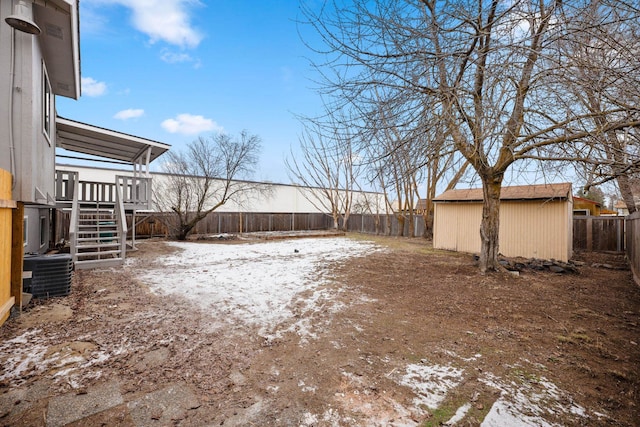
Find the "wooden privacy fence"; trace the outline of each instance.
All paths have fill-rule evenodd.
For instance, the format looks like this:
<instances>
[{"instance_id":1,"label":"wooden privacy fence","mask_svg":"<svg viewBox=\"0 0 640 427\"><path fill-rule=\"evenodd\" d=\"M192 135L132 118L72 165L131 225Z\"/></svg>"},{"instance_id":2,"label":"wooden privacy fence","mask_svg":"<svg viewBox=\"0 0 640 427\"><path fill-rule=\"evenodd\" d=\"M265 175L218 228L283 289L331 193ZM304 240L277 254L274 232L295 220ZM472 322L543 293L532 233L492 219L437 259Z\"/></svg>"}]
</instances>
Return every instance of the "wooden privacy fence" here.
<instances>
[{"instance_id":1,"label":"wooden privacy fence","mask_svg":"<svg viewBox=\"0 0 640 427\"><path fill-rule=\"evenodd\" d=\"M396 215L372 214L350 214L347 224L347 231L369 234L379 234L395 236L399 236L400 222ZM414 214L412 222L407 214L404 224L403 236L410 236L413 229L413 236L418 237L423 236L425 229L425 222L423 216ZM339 224L342 226L342 222Z\"/></svg>"},{"instance_id":2,"label":"wooden privacy fence","mask_svg":"<svg viewBox=\"0 0 640 427\"><path fill-rule=\"evenodd\" d=\"M626 252L636 283L640 286L640 211L626 217Z\"/></svg>"},{"instance_id":3,"label":"wooden privacy fence","mask_svg":"<svg viewBox=\"0 0 640 427\"><path fill-rule=\"evenodd\" d=\"M333 220L331 216L323 213L221 213L213 212L198 224L194 230L194 234L212 234L250 232L322 230L333 228ZM398 219L393 215L351 214L347 223L347 231L375 234L385 234L398 235L399 223ZM164 236L168 234L166 223L172 214L153 214L146 218L141 218L136 226L136 236L144 237L149 236ZM404 226L404 235L408 237L412 227L416 236L421 236L424 231L424 221L422 216L416 214L412 225L407 217ZM341 220L339 226L343 227Z\"/></svg>"},{"instance_id":4,"label":"wooden privacy fence","mask_svg":"<svg viewBox=\"0 0 640 427\"><path fill-rule=\"evenodd\" d=\"M573 250L598 251L606 251L623 252L625 249L625 217L578 216L573 219Z\"/></svg>"},{"instance_id":5,"label":"wooden privacy fence","mask_svg":"<svg viewBox=\"0 0 640 427\"><path fill-rule=\"evenodd\" d=\"M12 293L12 238L13 214L12 210L16 208L16 203L11 200L11 186L12 178L11 174L7 171L0 169L0 326L4 323L9 316L11 309L17 300Z\"/></svg>"},{"instance_id":6,"label":"wooden privacy fence","mask_svg":"<svg viewBox=\"0 0 640 427\"><path fill-rule=\"evenodd\" d=\"M269 213L213 212L195 226L194 234L213 234L249 232L322 230L333 228L333 221L330 215L320 213ZM351 214L347 224L347 231L358 232L370 234L384 234L397 235L401 224L395 215ZM167 213L138 213L136 217L135 233L137 238L168 236L169 232L168 224L173 214ZM69 212L58 210L55 218L56 230L55 241L58 242L63 239L68 240ZM425 225L423 216L415 215L411 224L408 217L404 224L404 236L409 236L412 228L415 236L423 236ZM132 230L132 216L127 217L128 229Z\"/></svg>"}]
</instances>

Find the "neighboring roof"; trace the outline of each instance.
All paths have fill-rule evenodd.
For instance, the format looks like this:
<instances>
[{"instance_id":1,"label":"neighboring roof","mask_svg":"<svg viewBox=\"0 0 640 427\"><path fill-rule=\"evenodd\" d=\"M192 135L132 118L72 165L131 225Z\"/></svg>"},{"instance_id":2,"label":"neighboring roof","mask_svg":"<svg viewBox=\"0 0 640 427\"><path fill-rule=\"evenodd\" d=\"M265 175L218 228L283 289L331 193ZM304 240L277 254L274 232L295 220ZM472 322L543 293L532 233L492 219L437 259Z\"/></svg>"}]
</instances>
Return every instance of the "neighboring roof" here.
<instances>
[{"instance_id":1,"label":"neighboring roof","mask_svg":"<svg viewBox=\"0 0 640 427\"><path fill-rule=\"evenodd\" d=\"M627 209L627 206L624 200L619 200L615 203L614 208L619 209Z\"/></svg>"},{"instance_id":2,"label":"neighboring roof","mask_svg":"<svg viewBox=\"0 0 640 427\"><path fill-rule=\"evenodd\" d=\"M127 162L134 163L141 158L146 162L147 149L151 148L149 163L170 149L170 145L147 139L126 134L66 119L58 116L56 120L56 146L74 152Z\"/></svg>"},{"instance_id":3,"label":"neighboring roof","mask_svg":"<svg viewBox=\"0 0 640 427\"><path fill-rule=\"evenodd\" d=\"M49 0L45 2L34 2L33 7L34 20L42 31L38 36L52 89L54 94L76 99L80 98L80 61L78 4L76 0Z\"/></svg>"},{"instance_id":4,"label":"neighboring roof","mask_svg":"<svg viewBox=\"0 0 640 427\"><path fill-rule=\"evenodd\" d=\"M567 199L571 197L571 183L562 183L558 184L547 184L503 187L501 190L501 200L538 200L561 199ZM478 202L483 200L483 193L482 188L476 188L472 189L457 189L449 190L434 198L434 202L452 202L456 201L473 202Z\"/></svg>"},{"instance_id":5,"label":"neighboring roof","mask_svg":"<svg viewBox=\"0 0 640 427\"><path fill-rule=\"evenodd\" d=\"M574 202L578 202L586 204L592 204L596 206L601 206L601 203L593 200L584 198L577 196L573 196L573 198Z\"/></svg>"}]
</instances>

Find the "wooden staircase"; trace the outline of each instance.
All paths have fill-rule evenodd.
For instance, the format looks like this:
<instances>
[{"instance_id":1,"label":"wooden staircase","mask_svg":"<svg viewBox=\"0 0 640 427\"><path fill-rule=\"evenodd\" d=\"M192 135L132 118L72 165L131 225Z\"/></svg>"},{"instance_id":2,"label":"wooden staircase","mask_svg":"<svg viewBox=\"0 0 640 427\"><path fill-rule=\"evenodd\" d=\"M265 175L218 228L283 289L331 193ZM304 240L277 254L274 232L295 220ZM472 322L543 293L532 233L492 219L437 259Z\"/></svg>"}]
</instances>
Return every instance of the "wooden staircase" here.
<instances>
[{"instance_id":1,"label":"wooden staircase","mask_svg":"<svg viewBox=\"0 0 640 427\"><path fill-rule=\"evenodd\" d=\"M120 217L116 212L115 203L95 202L90 203L85 202L78 204L78 214L77 236L75 244L74 259L76 269L83 269L121 265L125 258L123 239L127 239L118 231L123 229L119 223Z\"/></svg>"},{"instance_id":2,"label":"wooden staircase","mask_svg":"<svg viewBox=\"0 0 640 427\"><path fill-rule=\"evenodd\" d=\"M137 209L151 210L151 178L147 177L116 175L116 182L111 183L78 180L78 173L70 171L56 171L56 202L58 209L70 210L69 233L70 250L76 269L86 269L122 265L126 256L128 230L126 217L128 212L135 223L135 213ZM132 247L135 243L135 233L132 229Z\"/></svg>"}]
</instances>

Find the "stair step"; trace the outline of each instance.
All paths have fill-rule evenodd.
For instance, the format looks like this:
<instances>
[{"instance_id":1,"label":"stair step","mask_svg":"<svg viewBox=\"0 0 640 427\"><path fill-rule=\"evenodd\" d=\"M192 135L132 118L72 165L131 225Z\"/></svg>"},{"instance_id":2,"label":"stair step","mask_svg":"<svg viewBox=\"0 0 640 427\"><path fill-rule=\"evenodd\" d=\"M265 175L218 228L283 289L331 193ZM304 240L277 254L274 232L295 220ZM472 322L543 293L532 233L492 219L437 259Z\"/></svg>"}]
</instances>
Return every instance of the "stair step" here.
<instances>
[{"instance_id":1,"label":"stair step","mask_svg":"<svg viewBox=\"0 0 640 427\"><path fill-rule=\"evenodd\" d=\"M91 221L95 222L99 221L106 222L111 222L116 220L116 217L112 216L106 217L108 216L95 217L97 216L91 215L83 215L81 214L79 218L78 217L79 221Z\"/></svg>"},{"instance_id":2,"label":"stair step","mask_svg":"<svg viewBox=\"0 0 640 427\"><path fill-rule=\"evenodd\" d=\"M78 237L77 240L79 243L84 242L94 242L98 243L102 242L103 243L108 240L110 241L119 240L119 235L114 235L113 237L109 236L110 237L104 236L97 236L97 233L92 233L94 234L90 237ZM89 234L90 233L80 233L84 235Z\"/></svg>"},{"instance_id":3,"label":"stair step","mask_svg":"<svg viewBox=\"0 0 640 427\"><path fill-rule=\"evenodd\" d=\"M96 231L100 230L101 231L118 231L118 227L114 225L106 226L98 226L94 224L79 224L78 228L83 230Z\"/></svg>"},{"instance_id":4,"label":"stair step","mask_svg":"<svg viewBox=\"0 0 640 427\"><path fill-rule=\"evenodd\" d=\"M91 242L89 241L104 243L116 241L120 240L120 235L108 236L99 236L98 233L78 233L77 241L79 242Z\"/></svg>"},{"instance_id":5,"label":"stair step","mask_svg":"<svg viewBox=\"0 0 640 427\"><path fill-rule=\"evenodd\" d=\"M118 247L120 246L120 242L105 243L95 243L95 240L93 243L89 244L78 244L76 247L77 250L86 249L93 249L111 247Z\"/></svg>"},{"instance_id":6,"label":"stair step","mask_svg":"<svg viewBox=\"0 0 640 427\"><path fill-rule=\"evenodd\" d=\"M122 258L109 258L111 259L89 260L78 260L74 263L76 269L84 269L103 268L122 265L125 259Z\"/></svg>"},{"instance_id":7,"label":"stair step","mask_svg":"<svg viewBox=\"0 0 640 427\"><path fill-rule=\"evenodd\" d=\"M120 255L121 251L119 249L117 250L100 251L96 252L97 251L89 252L76 252L76 257L99 257L97 258L103 257L107 255Z\"/></svg>"},{"instance_id":8,"label":"stair step","mask_svg":"<svg viewBox=\"0 0 640 427\"><path fill-rule=\"evenodd\" d=\"M79 225L89 225L98 226L98 222L92 219L84 219L80 218L78 222ZM100 223L101 221L100 227L111 227L116 225L116 221L114 220L101 220Z\"/></svg>"}]
</instances>

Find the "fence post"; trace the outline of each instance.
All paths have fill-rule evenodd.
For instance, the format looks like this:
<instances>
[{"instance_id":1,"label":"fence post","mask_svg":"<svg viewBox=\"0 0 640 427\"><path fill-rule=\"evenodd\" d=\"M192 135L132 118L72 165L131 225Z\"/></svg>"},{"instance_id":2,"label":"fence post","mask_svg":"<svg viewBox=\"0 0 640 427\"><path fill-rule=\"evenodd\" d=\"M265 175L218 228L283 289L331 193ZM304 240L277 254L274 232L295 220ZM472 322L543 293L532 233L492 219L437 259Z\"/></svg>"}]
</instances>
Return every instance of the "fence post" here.
<instances>
[{"instance_id":1,"label":"fence post","mask_svg":"<svg viewBox=\"0 0 640 427\"><path fill-rule=\"evenodd\" d=\"M588 251L592 251L593 249L593 224L591 216L587 216L586 219L586 250Z\"/></svg>"},{"instance_id":2,"label":"fence post","mask_svg":"<svg viewBox=\"0 0 640 427\"><path fill-rule=\"evenodd\" d=\"M22 312L22 300L23 280L22 273L23 269L24 243L23 239L24 227L24 202L17 202L17 208L12 210L11 268L10 295L15 298L14 303L20 313Z\"/></svg>"},{"instance_id":3,"label":"fence post","mask_svg":"<svg viewBox=\"0 0 640 427\"><path fill-rule=\"evenodd\" d=\"M620 221L616 221L617 223L617 248L618 252L623 252L624 250L624 229L625 224L624 220Z\"/></svg>"}]
</instances>

